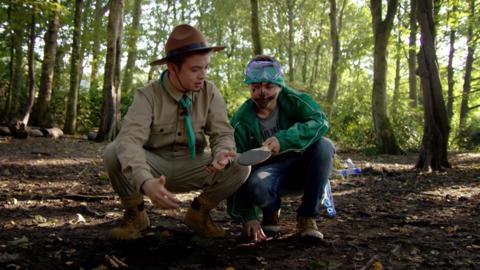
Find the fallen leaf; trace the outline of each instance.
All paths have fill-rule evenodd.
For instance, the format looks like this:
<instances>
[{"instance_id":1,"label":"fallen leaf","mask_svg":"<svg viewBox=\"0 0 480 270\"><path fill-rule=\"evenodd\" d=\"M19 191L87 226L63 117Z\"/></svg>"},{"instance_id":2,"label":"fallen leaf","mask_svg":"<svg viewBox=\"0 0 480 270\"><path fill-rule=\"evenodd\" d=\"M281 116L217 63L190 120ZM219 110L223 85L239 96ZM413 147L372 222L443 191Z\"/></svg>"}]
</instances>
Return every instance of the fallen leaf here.
<instances>
[{"instance_id":1,"label":"fallen leaf","mask_svg":"<svg viewBox=\"0 0 480 270\"><path fill-rule=\"evenodd\" d=\"M35 215L34 218L33 222L36 224L46 223L47 221L48 220L44 217L40 215Z\"/></svg>"},{"instance_id":2,"label":"fallen leaf","mask_svg":"<svg viewBox=\"0 0 480 270\"><path fill-rule=\"evenodd\" d=\"M383 270L384 268L380 260L376 260L373 264L373 266L374 270Z\"/></svg>"},{"instance_id":3,"label":"fallen leaf","mask_svg":"<svg viewBox=\"0 0 480 270\"><path fill-rule=\"evenodd\" d=\"M76 216L77 214L77 218L76 223L86 223L86 220L85 219L81 214L77 213Z\"/></svg>"}]
</instances>

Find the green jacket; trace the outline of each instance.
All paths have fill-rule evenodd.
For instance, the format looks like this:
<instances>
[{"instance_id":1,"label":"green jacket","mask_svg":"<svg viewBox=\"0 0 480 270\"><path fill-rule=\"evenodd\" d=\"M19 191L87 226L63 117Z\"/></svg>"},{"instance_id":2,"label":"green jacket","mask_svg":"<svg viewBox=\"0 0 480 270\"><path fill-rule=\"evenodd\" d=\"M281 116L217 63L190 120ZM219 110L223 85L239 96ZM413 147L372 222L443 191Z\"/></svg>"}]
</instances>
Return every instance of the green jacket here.
<instances>
[{"instance_id":1,"label":"green jacket","mask_svg":"<svg viewBox=\"0 0 480 270\"><path fill-rule=\"evenodd\" d=\"M320 139L329 130L329 124L326 116L319 105L309 95L297 91L287 86L282 88L278 97L279 117L280 131L275 134L279 142L281 148L279 154L292 151L303 151L312 144ZM231 123L235 130L235 140L237 148L237 152L241 153L251 149L260 147L263 141L259 122L255 112L255 105L253 100L249 99L235 112L231 120ZM227 200L227 208L228 212L233 218L244 222L258 218L259 209L250 203L247 192L244 185Z\"/></svg>"}]
</instances>

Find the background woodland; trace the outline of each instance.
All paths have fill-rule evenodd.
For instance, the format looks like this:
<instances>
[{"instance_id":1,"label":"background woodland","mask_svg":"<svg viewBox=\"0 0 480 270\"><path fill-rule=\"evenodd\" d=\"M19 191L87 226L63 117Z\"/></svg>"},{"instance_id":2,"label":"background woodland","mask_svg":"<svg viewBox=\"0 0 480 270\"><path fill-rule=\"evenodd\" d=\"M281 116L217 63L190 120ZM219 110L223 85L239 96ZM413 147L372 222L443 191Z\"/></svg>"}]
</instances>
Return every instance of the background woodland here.
<instances>
[{"instance_id":1,"label":"background woodland","mask_svg":"<svg viewBox=\"0 0 480 270\"><path fill-rule=\"evenodd\" d=\"M250 95L242 82L243 70L250 57L261 53L275 56L283 65L288 84L313 96L323 107L329 116L332 128L327 135L344 148L361 148L370 153L398 154L407 151L420 151L417 167L436 169L449 166L446 151L457 149L478 149L480 142L480 65L477 59L480 27L479 2L474 0L394 0L388 1L318 0L211 0L1 0L0 8L0 119L14 131L27 127L58 127L68 134L95 132L94 140L101 141L114 139L121 125L121 118L132 101L134 91L150 80L158 78L160 70L149 67L149 61L163 56L163 47L170 31L176 24L189 23L201 29L211 44L227 45L226 51L213 54L208 78L215 82L226 100L230 114Z\"/></svg>"}]
</instances>

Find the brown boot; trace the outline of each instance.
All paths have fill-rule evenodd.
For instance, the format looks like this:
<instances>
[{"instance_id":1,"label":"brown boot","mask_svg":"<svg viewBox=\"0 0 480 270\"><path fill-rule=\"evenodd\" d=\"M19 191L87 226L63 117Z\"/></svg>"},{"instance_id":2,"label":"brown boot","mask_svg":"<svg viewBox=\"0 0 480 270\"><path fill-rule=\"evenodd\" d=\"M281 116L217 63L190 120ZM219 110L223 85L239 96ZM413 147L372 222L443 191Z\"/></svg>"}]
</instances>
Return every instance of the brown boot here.
<instances>
[{"instance_id":1,"label":"brown boot","mask_svg":"<svg viewBox=\"0 0 480 270\"><path fill-rule=\"evenodd\" d=\"M207 237L221 237L225 236L225 231L220 227L215 224L211 218L210 214L210 210L216 207L217 203L212 203L205 199L201 197L196 197L193 201L185 216L184 223L193 230L197 233Z\"/></svg>"},{"instance_id":2,"label":"brown boot","mask_svg":"<svg viewBox=\"0 0 480 270\"><path fill-rule=\"evenodd\" d=\"M121 203L125 210L123 219L121 225L110 230L109 237L113 239L128 240L136 239L141 237L141 231L142 231L149 227L150 223L149 219L144 207L143 195L137 195L133 197L127 197L121 198Z\"/></svg>"},{"instance_id":3,"label":"brown boot","mask_svg":"<svg viewBox=\"0 0 480 270\"><path fill-rule=\"evenodd\" d=\"M319 239L323 239L323 235L318 229L315 218L311 217L305 217L297 216L297 231L300 235L302 237L307 237Z\"/></svg>"}]
</instances>

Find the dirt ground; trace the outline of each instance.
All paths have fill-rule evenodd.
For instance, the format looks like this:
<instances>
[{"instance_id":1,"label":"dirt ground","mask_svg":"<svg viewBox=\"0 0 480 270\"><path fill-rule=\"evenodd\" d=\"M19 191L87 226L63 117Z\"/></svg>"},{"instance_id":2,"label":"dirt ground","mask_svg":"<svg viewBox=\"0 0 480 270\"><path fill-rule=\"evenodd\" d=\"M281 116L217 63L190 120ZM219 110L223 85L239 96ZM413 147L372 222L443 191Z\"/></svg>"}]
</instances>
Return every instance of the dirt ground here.
<instances>
[{"instance_id":1,"label":"dirt ground","mask_svg":"<svg viewBox=\"0 0 480 270\"><path fill-rule=\"evenodd\" d=\"M153 225L141 239L133 241L114 241L106 239L106 232L115 225L122 214L118 199L110 186L101 161L101 153L105 145L78 138L65 138L56 140L45 138L29 138L22 141L3 136L0 141L0 269L111 269L125 267L132 269L393 269L480 269L480 153L449 153L449 159L454 167L442 173L425 173L411 170L418 154L398 156L368 156L351 152L339 154L340 158L351 158L355 164L365 169L365 173L347 178L335 177L331 179L337 212L336 218L319 217L318 223L325 236L323 241L304 240L295 235L295 210L298 205L298 198L284 199L281 218L282 233L262 243L252 243L241 236L241 225L232 221L227 215L224 203L213 213L214 219L228 231L228 237L212 240L194 235L182 222L183 216L195 193L177 195L183 202L180 210L163 211L156 209L147 201L147 207Z\"/></svg>"}]
</instances>

